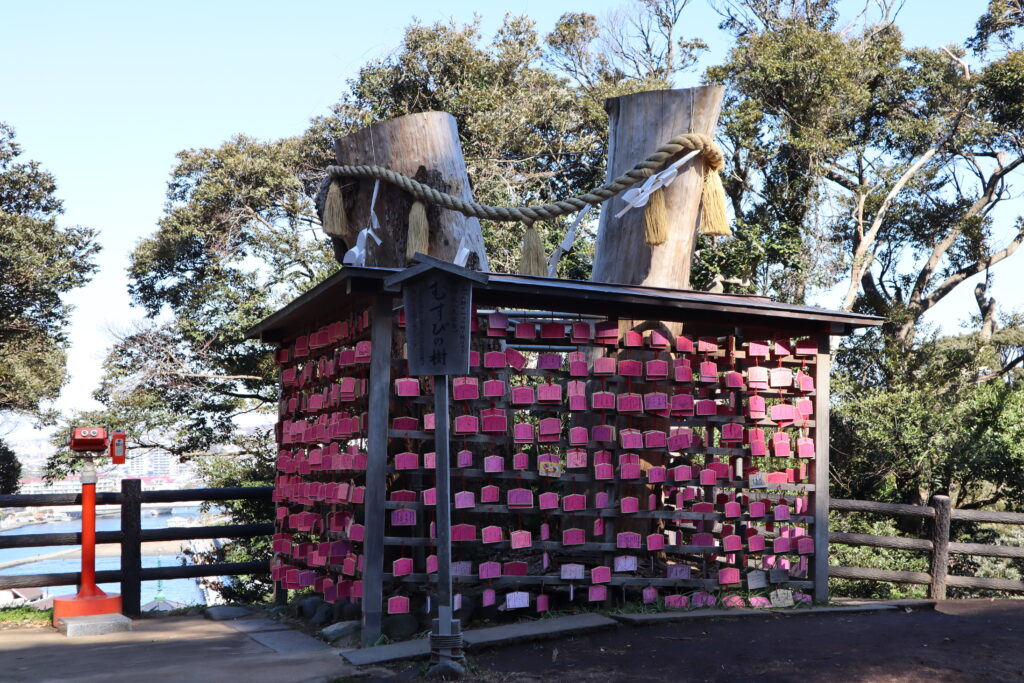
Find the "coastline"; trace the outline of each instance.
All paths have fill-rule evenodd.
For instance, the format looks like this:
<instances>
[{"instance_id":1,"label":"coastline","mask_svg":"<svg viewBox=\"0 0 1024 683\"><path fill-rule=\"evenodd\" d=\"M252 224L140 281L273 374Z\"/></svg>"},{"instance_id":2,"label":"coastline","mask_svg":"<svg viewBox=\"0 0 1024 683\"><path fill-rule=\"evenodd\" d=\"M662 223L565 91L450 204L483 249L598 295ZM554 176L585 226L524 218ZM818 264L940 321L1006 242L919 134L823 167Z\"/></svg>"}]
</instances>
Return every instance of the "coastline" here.
<instances>
[{"instance_id":1,"label":"coastline","mask_svg":"<svg viewBox=\"0 0 1024 683\"><path fill-rule=\"evenodd\" d=\"M27 564L56 559L78 559L81 555L80 547L71 547L66 550L32 556L4 562L0 562L0 570ZM188 548L189 541L153 541L142 543L142 556L165 555L178 555ZM120 557L120 543L108 543L96 545L96 557Z\"/></svg>"}]
</instances>

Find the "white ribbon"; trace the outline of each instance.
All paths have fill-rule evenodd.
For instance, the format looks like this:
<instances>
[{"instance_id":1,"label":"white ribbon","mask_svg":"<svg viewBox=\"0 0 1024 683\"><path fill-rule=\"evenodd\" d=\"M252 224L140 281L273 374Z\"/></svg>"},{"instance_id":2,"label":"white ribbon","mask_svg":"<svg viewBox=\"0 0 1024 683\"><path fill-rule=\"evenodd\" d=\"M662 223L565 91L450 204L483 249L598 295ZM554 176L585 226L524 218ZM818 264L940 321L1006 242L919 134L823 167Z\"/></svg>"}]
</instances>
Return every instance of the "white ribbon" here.
<instances>
[{"instance_id":1,"label":"white ribbon","mask_svg":"<svg viewBox=\"0 0 1024 683\"><path fill-rule=\"evenodd\" d=\"M678 177L678 169L691 159L699 154L701 150L693 150L660 172L649 177L641 186L628 189L621 196L626 206L614 216L618 219L629 210L642 207L646 205L651 195L657 190L670 185Z\"/></svg>"},{"instance_id":2,"label":"white ribbon","mask_svg":"<svg viewBox=\"0 0 1024 683\"><path fill-rule=\"evenodd\" d=\"M380 225L379 220L375 212L375 204L377 199L380 183L379 179L375 181L369 212L370 220L370 225L359 232L357 236L356 245L347 251L343 258L343 264L353 266L364 266L366 262L367 251L366 244L367 235L373 238L378 247L382 244L382 240L378 236L375 231L380 229Z\"/></svg>"},{"instance_id":3,"label":"white ribbon","mask_svg":"<svg viewBox=\"0 0 1024 683\"><path fill-rule=\"evenodd\" d=\"M583 210L579 212L568 230L564 239L552 253L549 259L548 266L548 277L555 278L557 271L557 266L561 256L573 246L575 240L578 227L584 218L594 205L588 205Z\"/></svg>"}]
</instances>

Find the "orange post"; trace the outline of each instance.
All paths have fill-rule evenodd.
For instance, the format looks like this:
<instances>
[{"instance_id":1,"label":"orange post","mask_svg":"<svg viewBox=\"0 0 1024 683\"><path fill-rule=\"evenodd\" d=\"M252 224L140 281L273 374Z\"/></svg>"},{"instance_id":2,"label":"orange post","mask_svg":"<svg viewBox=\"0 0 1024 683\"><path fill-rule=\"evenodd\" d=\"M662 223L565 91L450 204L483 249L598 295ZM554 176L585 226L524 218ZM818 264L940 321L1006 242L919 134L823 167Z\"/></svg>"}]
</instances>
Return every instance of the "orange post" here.
<instances>
[{"instance_id":1,"label":"orange post","mask_svg":"<svg viewBox=\"0 0 1024 683\"><path fill-rule=\"evenodd\" d=\"M96 471L91 456L86 461L82 476L82 525L81 570L78 594L54 598L53 625L57 625L60 619L67 617L121 613L121 596L117 594L107 594L96 585L95 576L96 508Z\"/></svg>"},{"instance_id":2,"label":"orange post","mask_svg":"<svg viewBox=\"0 0 1024 683\"><path fill-rule=\"evenodd\" d=\"M96 498L96 483L83 483L82 490L82 536L80 589L77 595L78 599L106 594L95 584Z\"/></svg>"}]
</instances>

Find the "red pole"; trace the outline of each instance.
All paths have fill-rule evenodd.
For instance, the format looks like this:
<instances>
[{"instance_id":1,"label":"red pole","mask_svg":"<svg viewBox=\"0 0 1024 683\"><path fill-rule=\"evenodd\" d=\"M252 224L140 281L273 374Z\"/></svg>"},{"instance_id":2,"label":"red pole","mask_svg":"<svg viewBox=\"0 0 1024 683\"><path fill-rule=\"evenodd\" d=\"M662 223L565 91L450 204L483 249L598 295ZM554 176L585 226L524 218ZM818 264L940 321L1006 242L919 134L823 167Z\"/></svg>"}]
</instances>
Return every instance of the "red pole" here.
<instances>
[{"instance_id":1,"label":"red pole","mask_svg":"<svg viewBox=\"0 0 1024 683\"><path fill-rule=\"evenodd\" d=\"M82 486L81 545L81 570L78 594L54 597L53 625L57 627L62 618L119 613L121 609L121 596L117 594L107 594L96 585L95 563L96 549L96 491L97 475L93 457L90 453L85 458L81 479Z\"/></svg>"},{"instance_id":2,"label":"red pole","mask_svg":"<svg viewBox=\"0 0 1024 683\"><path fill-rule=\"evenodd\" d=\"M76 597L81 598L106 595L95 583L96 504L96 483L82 483L82 536L80 589Z\"/></svg>"}]
</instances>

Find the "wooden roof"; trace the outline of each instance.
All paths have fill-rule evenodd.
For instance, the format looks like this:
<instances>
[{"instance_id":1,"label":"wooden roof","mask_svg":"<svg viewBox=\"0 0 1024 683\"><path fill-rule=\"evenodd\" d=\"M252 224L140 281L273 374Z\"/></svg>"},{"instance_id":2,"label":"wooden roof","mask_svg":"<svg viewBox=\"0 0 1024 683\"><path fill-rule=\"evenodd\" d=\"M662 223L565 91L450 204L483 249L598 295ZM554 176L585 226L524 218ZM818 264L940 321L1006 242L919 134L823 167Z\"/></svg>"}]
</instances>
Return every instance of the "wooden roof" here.
<instances>
[{"instance_id":1,"label":"wooden roof","mask_svg":"<svg viewBox=\"0 0 1024 683\"><path fill-rule=\"evenodd\" d=\"M474 289L475 306L553 311L631 319L702 323L720 327L726 332L739 327L797 335L822 333L845 335L858 328L880 325L883 319L873 316L776 302L764 296L714 293L498 273L489 273L487 283ZM325 324L341 317L351 308L368 305L375 296L392 294L384 291L384 279L403 271L397 268L360 267L346 266L286 306L246 331L248 337L274 342L300 334L302 330Z\"/></svg>"}]
</instances>

